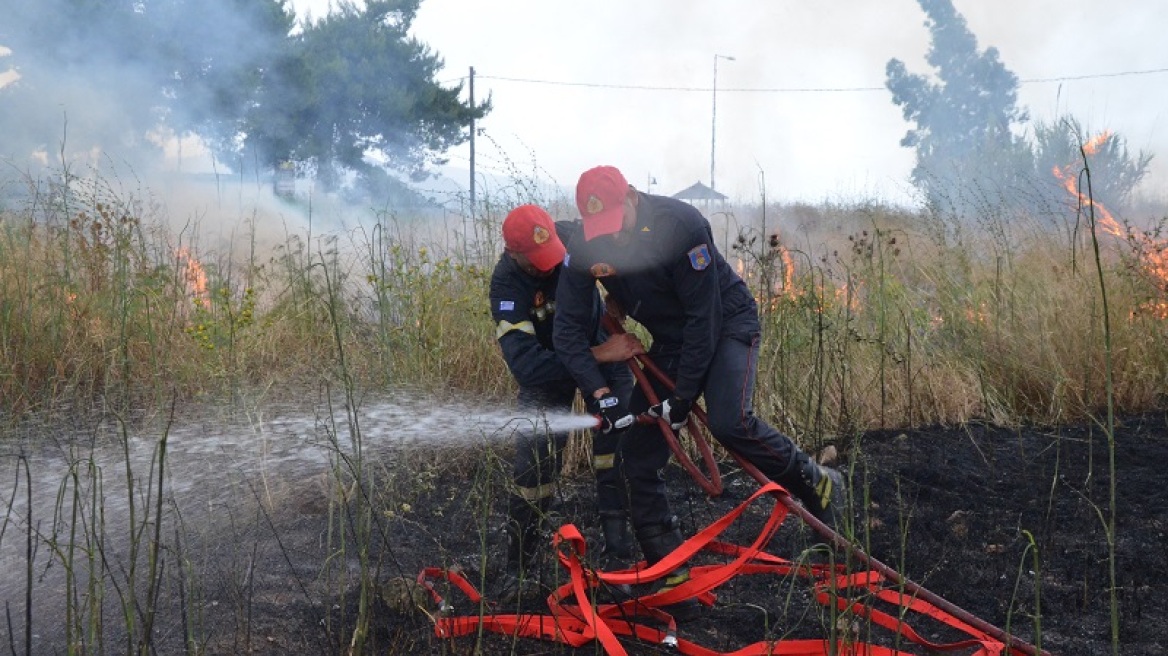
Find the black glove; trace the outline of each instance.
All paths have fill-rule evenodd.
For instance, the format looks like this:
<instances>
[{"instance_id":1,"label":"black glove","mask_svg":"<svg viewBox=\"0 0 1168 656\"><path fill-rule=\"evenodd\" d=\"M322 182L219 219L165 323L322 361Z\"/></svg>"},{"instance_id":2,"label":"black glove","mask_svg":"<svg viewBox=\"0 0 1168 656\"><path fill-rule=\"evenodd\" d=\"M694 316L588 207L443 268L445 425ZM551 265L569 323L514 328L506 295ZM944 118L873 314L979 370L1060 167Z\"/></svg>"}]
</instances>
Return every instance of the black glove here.
<instances>
[{"instance_id":1,"label":"black glove","mask_svg":"<svg viewBox=\"0 0 1168 656\"><path fill-rule=\"evenodd\" d=\"M692 406L691 401L674 396L650 407L646 412L650 417L665 419L672 429L676 431L685 426Z\"/></svg>"},{"instance_id":2,"label":"black glove","mask_svg":"<svg viewBox=\"0 0 1168 656\"><path fill-rule=\"evenodd\" d=\"M610 392L598 398L590 399L590 411L600 419L600 432L607 434L614 430L622 430L632 425L635 419L626 406L614 393Z\"/></svg>"}]
</instances>

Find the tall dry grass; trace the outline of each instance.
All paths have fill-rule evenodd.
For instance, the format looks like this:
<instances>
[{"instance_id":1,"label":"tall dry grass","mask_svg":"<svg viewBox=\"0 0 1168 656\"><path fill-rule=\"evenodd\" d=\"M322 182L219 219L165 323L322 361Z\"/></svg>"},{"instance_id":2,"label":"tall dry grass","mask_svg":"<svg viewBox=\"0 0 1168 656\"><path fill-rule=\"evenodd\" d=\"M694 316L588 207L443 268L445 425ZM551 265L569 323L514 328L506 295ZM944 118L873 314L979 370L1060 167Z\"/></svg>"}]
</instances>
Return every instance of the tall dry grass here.
<instances>
[{"instance_id":1,"label":"tall dry grass","mask_svg":"<svg viewBox=\"0 0 1168 656\"><path fill-rule=\"evenodd\" d=\"M734 252L744 255L743 275L752 283L765 313L757 399L763 415L778 416L801 433L822 436L869 428L958 423L978 419L1002 423L1052 423L1085 420L1107 407L1099 280L1091 260L1087 232L1052 229L1046 219L1019 213L994 226L947 226L936 216L863 211L841 236L831 236L812 251L796 251L781 240L741 240ZM1103 275L1107 282L1116 357L1116 402L1121 411L1137 412L1160 407L1165 373L1165 288L1145 242L1133 228L1128 237L1104 237Z\"/></svg>"},{"instance_id":2,"label":"tall dry grass","mask_svg":"<svg viewBox=\"0 0 1168 656\"><path fill-rule=\"evenodd\" d=\"M369 229L322 236L290 229L270 247L256 246L256 216L242 216L232 230L235 239L216 248L200 244L197 226L173 230L171 220L156 207L101 180L72 180L0 211L0 372L0 406L13 415L57 408L162 407L170 398L221 400L316 385L336 375L336 338L354 355L347 368L364 387L401 385L425 389L463 388L490 395L506 387L506 373L495 353L485 299L489 269L463 260L460 251L424 242L390 217L375 215Z\"/></svg>"},{"instance_id":3,"label":"tall dry grass","mask_svg":"<svg viewBox=\"0 0 1168 656\"><path fill-rule=\"evenodd\" d=\"M261 243L258 213L239 215L227 244L208 244L195 221L179 226L145 193L100 178L76 179L65 173L60 184L37 188L23 201L0 211L0 412L13 416L61 408L100 409L118 417L123 446L131 443L123 421L136 408L171 409L175 401L246 401L263 394L296 394L314 386L344 396L324 420L330 444L327 546L333 555L321 574L344 609L327 631L350 634L349 651L361 654L368 639L377 579L388 564L375 548L394 512L425 488L430 467L383 467L365 460L361 419L354 411L366 390L411 388L510 402L513 384L496 349L486 298L501 217L526 197L488 197L461 241L418 221L372 211L357 228L323 234L289 228L272 245ZM716 212L715 236L758 298L764 322L756 400L758 412L807 445L872 428L987 420L999 423L1052 423L1098 417L1106 409L1132 413L1160 407L1167 370L1168 299L1157 258L1163 251L1157 227L1102 235L1083 227L1074 207L1040 213L992 208L974 221L860 203L748 208ZM167 439L164 431L150 466L145 505L129 497L131 545L127 592L116 601L125 614L126 651L149 651L158 581ZM92 563L103 544L104 493L91 456L81 456L61 490L56 510L72 517L47 543L74 545L52 554L67 570L66 588L100 600L107 572ZM478 532L486 540L491 503L504 494L507 466L500 458L473 484L484 507ZM103 638L97 606L66 604L69 637L99 645ZM194 569L184 569L179 597L196 603L201 593ZM572 444L568 467L586 469L588 449L581 439ZM198 653L199 618L182 620L190 653ZM23 522L29 545L39 538L31 512ZM32 494L28 464L22 460L24 481L16 487ZM125 480L140 482L127 450ZM34 586L31 556L25 585ZM32 645L30 615L23 643Z\"/></svg>"},{"instance_id":4,"label":"tall dry grass","mask_svg":"<svg viewBox=\"0 0 1168 656\"><path fill-rule=\"evenodd\" d=\"M346 372L359 387L446 390L499 400L509 398L513 384L497 354L485 300L501 217L518 198L484 200L473 245L434 233L433 226L373 212L359 228L321 236L288 229L274 246L257 246L255 216L240 217L233 242L217 248L201 244L196 229L174 230L155 204L100 180L74 181L4 211L0 224L0 379L0 399L9 414L56 407L163 405L166 399L230 399L317 384L336 376L337 340L349 355ZM992 211L973 222L865 203L760 207L716 214L715 236L758 296L765 321L756 400L760 412L803 439L817 439L865 428L987 420L1002 423L1071 421L1090 416L1105 405L1099 287L1086 258L1086 232L1076 228L1073 208L1062 206L1062 214ZM1132 232L1103 240L1103 267L1111 300L1117 409L1131 413L1159 406L1168 369L1164 286L1152 265L1159 237Z\"/></svg>"}]
</instances>

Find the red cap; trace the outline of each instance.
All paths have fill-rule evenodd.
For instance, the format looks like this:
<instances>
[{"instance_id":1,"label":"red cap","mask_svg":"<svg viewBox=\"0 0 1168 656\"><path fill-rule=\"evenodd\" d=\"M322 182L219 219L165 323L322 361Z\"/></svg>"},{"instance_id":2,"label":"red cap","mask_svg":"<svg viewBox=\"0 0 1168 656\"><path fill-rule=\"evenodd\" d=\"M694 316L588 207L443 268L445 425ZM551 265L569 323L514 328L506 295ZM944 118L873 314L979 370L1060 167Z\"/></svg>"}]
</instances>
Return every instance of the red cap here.
<instances>
[{"instance_id":1,"label":"red cap","mask_svg":"<svg viewBox=\"0 0 1168 656\"><path fill-rule=\"evenodd\" d=\"M617 168L610 166L598 166L583 173L579 179L576 192L576 202L582 217L584 236L586 240L620 231L623 225L624 205L629 188L629 183Z\"/></svg>"},{"instance_id":2,"label":"red cap","mask_svg":"<svg viewBox=\"0 0 1168 656\"><path fill-rule=\"evenodd\" d=\"M528 204L516 207L505 218L502 228L505 245L508 250L525 255L534 267L541 271L550 271L563 261L566 250L556 232L553 221L546 211L535 205Z\"/></svg>"}]
</instances>

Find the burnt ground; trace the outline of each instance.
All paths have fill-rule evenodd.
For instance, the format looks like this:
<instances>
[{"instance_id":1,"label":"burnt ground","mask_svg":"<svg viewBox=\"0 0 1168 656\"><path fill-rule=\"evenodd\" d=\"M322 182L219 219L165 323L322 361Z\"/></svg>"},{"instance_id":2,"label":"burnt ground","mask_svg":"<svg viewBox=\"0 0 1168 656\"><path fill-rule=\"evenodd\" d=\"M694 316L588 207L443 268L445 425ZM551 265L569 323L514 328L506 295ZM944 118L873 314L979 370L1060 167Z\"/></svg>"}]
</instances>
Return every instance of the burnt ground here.
<instances>
[{"instance_id":1,"label":"burnt ground","mask_svg":"<svg viewBox=\"0 0 1168 656\"><path fill-rule=\"evenodd\" d=\"M850 471L861 530L857 538L872 555L927 589L997 627L1003 628L1055 654L1111 653L1111 617L1106 530L1101 518L1109 516L1108 440L1099 426L1015 430L983 425L869 433L850 444L841 444L842 466ZM1119 424L1115 439L1117 501L1115 550L1120 654L1161 654L1168 650L1168 490L1168 424L1162 415L1125 418ZM415 471L433 471L432 486L411 501L409 513L389 521L383 580L414 577L423 566L460 566L472 581L490 580L490 566L482 577L484 539L489 546L488 562L498 562L502 502L495 502L490 519L484 521L480 498L487 465L473 459L453 467L428 467L451 459L439 457ZM802 580L763 575L738 577L718 590L719 601L699 619L682 626L678 636L718 651L732 651L763 639L824 637L826 620ZM437 639L430 618L392 594L375 609L374 653L474 654L477 638ZM670 467L671 493L686 536L716 519L756 490L755 482L726 464L726 493L710 500L676 467ZM589 477L580 474L567 480L557 512L580 527L593 545L597 541ZM483 653L546 654L599 653L595 644L574 650L552 642L487 635L483 636ZM793 559L815 540L797 518L789 516L767 551ZM745 544L753 537L771 504L758 502L728 537ZM927 620L913 623L930 640L951 640L960 637ZM625 640L630 653L668 653L667 648ZM563 576L549 555L543 565L544 580L563 581ZM877 630L862 635L871 642L889 645L888 632ZM477 609L453 596L456 614L472 613ZM907 653L927 653L901 643ZM1035 566L1030 535L1040 558Z\"/></svg>"},{"instance_id":2,"label":"burnt ground","mask_svg":"<svg viewBox=\"0 0 1168 656\"><path fill-rule=\"evenodd\" d=\"M859 542L867 552L925 588L987 622L1058 655L1111 653L1108 539L1102 518L1109 517L1108 439L1098 426L1012 429L983 425L872 432L840 447L842 468L850 472ZM201 579L183 590L186 600L157 622L156 653L182 653L183 640L201 653L345 653L355 612L355 582L342 594L341 578L357 581L355 552L339 553L336 527L350 522L331 509L318 478L291 484L275 513L235 511L186 529L202 537L188 537L182 559ZM456 567L490 592L495 563L501 562L506 451L495 456L467 447L396 454L379 477L373 560L383 593L373 606L368 654L602 654L596 643L574 649L552 642L492 634L441 640L434 635L433 604L401 590L400 581L412 581L423 567ZM1120 420L1115 438L1117 593L1120 653L1133 656L1168 653L1168 476L1168 417L1147 415ZM729 652L762 640L827 637L829 622L804 579L757 575L738 577L717 590L718 602L697 620L680 626L679 637L715 651ZM687 537L724 514L758 489L754 481L724 462L725 493L711 500L674 465L668 471L673 503ZM589 474L567 475L555 513L579 527L593 546L598 538ZM816 540L795 516L788 517L766 551L794 560ZM722 537L745 545L753 538L772 504L763 499ZM909 620L929 640L951 640L961 637L930 620ZM565 576L547 548L540 566L543 581L562 582ZM860 626L862 640L892 647L891 632ZM629 653L676 653L664 647L625 639ZM456 615L474 614L478 607L451 593ZM61 653L42 636L38 653ZM523 608L538 611L542 602L538 593ZM926 650L901 642L905 653L926 654ZM177 579L172 568L165 574L171 588ZM16 604L8 612L20 619Z\"/></svg>"}]
</instances>

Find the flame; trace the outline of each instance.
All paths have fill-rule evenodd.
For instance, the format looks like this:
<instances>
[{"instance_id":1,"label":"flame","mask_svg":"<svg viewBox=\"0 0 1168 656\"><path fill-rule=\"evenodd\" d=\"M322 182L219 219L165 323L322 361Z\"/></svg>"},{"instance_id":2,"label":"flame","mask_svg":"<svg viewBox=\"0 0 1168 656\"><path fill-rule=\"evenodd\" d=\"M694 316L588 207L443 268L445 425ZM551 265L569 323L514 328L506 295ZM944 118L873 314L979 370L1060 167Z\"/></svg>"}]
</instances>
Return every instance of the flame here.
<instances>
[{"instance_id":1,"label":"flame","mask_svg":"<svg viewBox=\"0 0 1168 656\"><path fill-rule=\"evenodd\" d=\"M195 306L201 308L209 307L209 297L206 272L198 259L194 257L186 247L181 247L175 250L178 267L182 269L184 286L192 299Z\"/></svg>"},{"instance_id":2,"label":"flame","mask_svg":"<svg viewBox=\"0 0 1168 656\"><path fill-rule=\"evenodd\" d=\"M1103 204L1090 198L1078 186L1076 163L1053 167L1053 173L1063 186L1077 201L1081 208L1093 208L1097 224L1107 233L1119 238L1128 240L1142 257L1142 266L1153 278L1159 282L1162 289L1168 290L1168 241L1155 239L1148 235L1124 229ZM1133 314L1140 312L1146 313L1158 318L1168 318L1168 303L1150 301L1141 304ZM1084 156L1093 156L1112 136L1112 131L1104 131L1086 142L1082 147Z\"/></svg>"},{"instance_id":3,"label":"flame","mask_svg":"<svg viewBox=\"0 0 1168 656\"><path fill-rule=\"evenodd\" d=\"M793 286L794 267L793 260L788 249L778 242L778 235L776 232L774 238L782 264L782 273L781 280L777 282L775 292L793 297L799 294Z\"/></svg>"},{"instance_id":4,"label":"flame","mask_svg":"<svg viewBox=\"0 0 1168 656\"><path fill-rule=\"evenodd\" d=\"M1075 162L1062 166L1055 166L1052 171L1054 175L1071 195L1076 198L1082 208L1093 207L1100 226L1106 231L1114 236L1123 237L1123 231L1108 209L1082 192L1078 185ZM1091 139L1081 147L1085 156L1091 156L1097 153L1099 149L1113 134L1109 131L1104 131Z\"/></svg>"},{"instance_id":5,"label":"flame","mask_svg":"<svg viewBox=\"0 0 1168 656\"><path fill-rule=\"evenodd\" d=\"M778 277L770 283L770 288L763 291L765 298L755 298L762 310L773 310L777 308L781 301L795 299L801 296L803 292L794 285L795 266L790 250L782 244L779 233L777 231L767 236L767 244L774 255L771 266L778 264Z\"/></svg>"}]
</instances>

